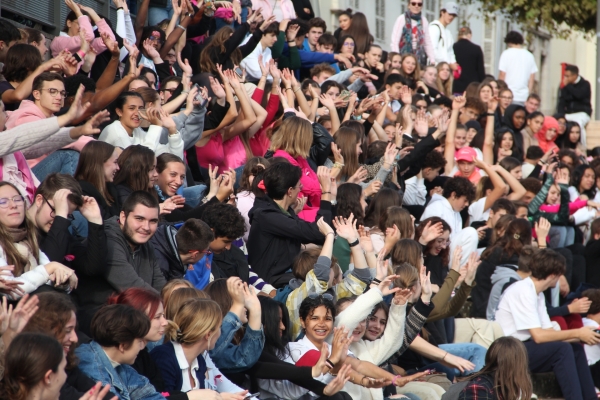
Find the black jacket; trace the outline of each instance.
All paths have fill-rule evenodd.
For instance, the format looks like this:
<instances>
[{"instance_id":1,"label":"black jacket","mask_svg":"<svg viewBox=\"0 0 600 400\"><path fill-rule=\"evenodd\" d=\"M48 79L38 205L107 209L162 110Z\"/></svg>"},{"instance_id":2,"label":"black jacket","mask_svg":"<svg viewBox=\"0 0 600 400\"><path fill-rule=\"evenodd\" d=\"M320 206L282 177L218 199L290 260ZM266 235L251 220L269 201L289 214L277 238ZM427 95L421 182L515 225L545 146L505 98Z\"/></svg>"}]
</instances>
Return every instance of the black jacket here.
<instances>
[{"instance_id":1,"label":"black jacket","mask_svg":"<svg viewBox=\"0 0 600 400\"><path fill-rule=\"evenodd\" d=\"M226 279L232 276L237 276L243 281L247 283L249 282L249 265L246 257L243 251L239 248L235 246L231 246L231 248L218 254L214 253L211 268L211 272L215 280L223 278Z\"/></svg>"},{"instance_id":2,"label":"black jacket","mask_svg":"<svg viewBox=\"0 0 600 400\"><path fill-rule=\"evenodd\" d=\"M78 367L71 368L73 369L66 370L67 376L65 383L61 388L59 396L60 400L78 400L97 383L91 379L81 371ZM111 400L114 395L109 393L102 398L105 400Z\"/></svg>"},{"instance_id":3,"label":"black jacket","mask_svg":"<svg viewBox=\"0 0 600 400\"><path fill-rule=\"evenodd\" d=\"M591 87L589 82L580 76L579 82L564 86L560 91L560 95L557 108L557 113L564 114L570 114L580 112L584 112L591 116L592 111L591 100Z\"/></svg>"},{"instance_id":4,"label":"black jacket","mask_svg":"<svg viewBox=\"0 0 600 400\"><path fill-rule=\"evenodd\" d=\"M284 274L291 269L294 258L300 253L302 244L311 243L322 245L324 241L324 236L319 230L316 223L309 223L299 218L290 207L286 216L277 203L267 196L256 198L253 207L249 212L249 218L251 225L247 246L249 263L258 276L277 288L287 285L290 281L285 281ZM316 220L323 216L325 221L330 224L332 218L330 201L321 201Z\"/></svg>"},{"instance_id":5,"label":"black jacket","mask_svg":"<svg viewBox=\"0 0 600 400\"><path fill-rule=\"evenodd\" d=\"M88 238L72 235L69 231L70 221L60 216L56 216L48 233L38 230L39 249L46 254L50 260L61 263L73 269L79 280L77 289L73 290L73 297L78 304L82 293L88 293L94 290L96 280L106 271L107 240L104 226L88 222Z\"/></svg>"},{"instance_id":6,"label":"black jacket","mask_svg":"<svg viewBox=\"0 0 600 400\"><path fill-rule=\"evenodd\" d=\"M78 181L84 195L92 197L96 200L101 212L103 220L109 219L114 216L118 216L121 210L121 206L118 202L118 195L117 191L115 187L112 183L107 183L107 189L110 195L113 197L114 201L112 205L109 205L96 187L89 182L82 180Z\"/></svg>"},{"instance_id":7,"label":"black jacket","mask_svg":"<svg viewBox=\"0 0 600 400\"><path fill-rule=\"evenodd\" d=\"M483 260L477 270L475 280L475 284L472 289L471 294L472 303L471 314L471 318L479 318L486 319L487 304L488 304L490 293L493 286L491 280L491 278L497 266L504 264L517 265L519 256L516 254L510 257L505 254L502 249L498 248Z\"/></svg>"},{"instance_id":8,"label":"black jacket","mask_svg":"<svg viewBox=\"0 0 600 400\"><path fill-rule=\"evenodd\" d=\"M456 93L460 93L464 92L469 84L473 82L482 82L485 77L484 57L481 47L471 42L470 40L462 38L455 42L453 47L457 63L461 66L462 70L460 78L454 80L453 87L453 91Z\"/></svg>"},{"instance_id":9,"label":"black jacket","mask_svg":"<svg viewBox=\"0 0 600 400\"><path fill-rule=\"evenodd\" d=\"M310 0L292 0L294 7L295 12L298 18L302 20L307 21L315 17L315 14ZM305 8L309 9L308 13L304 10Z\"/></svg>"},{"instance_id":10,"label":"black jacket","mask_svg":"<svg viewBox=\"0 0 600 400\"><path fill-rule=\"evenodd\" d=\"M179 255L175 236L178 230L172 225L165 224L159 226L150 241L150 242L153 247L155 256L160 269L167 281L174 279L182 279L186 271L186 267L182 262Z\"/></svg>"}]
</instances>

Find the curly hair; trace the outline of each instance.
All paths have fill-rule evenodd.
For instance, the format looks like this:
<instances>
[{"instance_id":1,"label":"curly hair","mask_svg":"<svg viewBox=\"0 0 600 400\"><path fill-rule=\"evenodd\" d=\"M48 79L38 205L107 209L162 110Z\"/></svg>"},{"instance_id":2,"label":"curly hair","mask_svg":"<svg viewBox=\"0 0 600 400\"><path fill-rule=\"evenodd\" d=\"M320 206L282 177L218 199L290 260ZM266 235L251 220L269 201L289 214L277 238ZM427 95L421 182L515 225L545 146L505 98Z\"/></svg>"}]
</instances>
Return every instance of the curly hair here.
<instances>
[{"instance_id":1,"label":"curly hair","mask_svg":"<svg viewBox=\"0 0 600 400\"><path fill-rule=\"evenodd\" d=\"M469 202L472 202L475 196L475 188L471 182L467 179L463 177L455 177L448 179L444 185L443 192L443 197L449 199L452 193L458 198L465 195Z\"/></svg>"},{"instance_id":2,"label":"curly hair","mask_svg":"<svg viewBox=\"0 0 600 400\"><path fill-rule=\"evenodd\" d=\"M223 203L218 203L207 207L203 215L203 219L214 232L215 238L224 237L231 239L236 239L244 235L245 231L246 231L244 219L237 208L231 205Z\"/></svg>"},{"instance_id":3,"label":"curly hair","mask_svg":"<svg viewBox=\"0 0 600 400\"><path fill-rule=\"evenodd\" d=\"M447 162L443 154L437 151L431 151L426 155L422 165L422 169L429 168L435 170L439 170L445 167Z\"/></svg>"}]
</instances>

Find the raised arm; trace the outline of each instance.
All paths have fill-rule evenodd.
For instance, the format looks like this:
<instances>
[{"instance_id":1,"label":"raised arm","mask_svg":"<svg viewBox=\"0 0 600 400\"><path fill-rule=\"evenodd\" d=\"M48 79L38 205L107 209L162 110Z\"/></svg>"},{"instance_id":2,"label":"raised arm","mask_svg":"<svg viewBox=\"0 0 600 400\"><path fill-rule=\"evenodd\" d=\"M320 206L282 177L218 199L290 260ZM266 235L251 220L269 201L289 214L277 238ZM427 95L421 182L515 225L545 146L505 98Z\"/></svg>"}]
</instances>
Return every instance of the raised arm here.
<instances>
[{"instance_id":1,"label":"raised arm","mask_svg":"<svg viewBox=\"0 0 600 400\"><path fill-rule=\"evenodd\" d=\"M494 135L495 115L495 111L498 105L498 101L496 97L494 97L488 101L488 113L486 119L486 123L484 141L482 152L484 161L492 166L494 163Z\"/></svg>"},{"instance_id":2,"label":"raised arm","mask_svg":"<svg viewBox=\"0 0 600 400\"><path fill-rule=\"evenodd\" d=\"M455 138L455 134L457 126L459 113L461 108L466 104L466 98L461 96L457 96L453 99L452 106L452 112L449 125L446 133L444 155L447 161L445 169L445 175L449 176L454 168L455 162L455 151L456 151L454 142Z\"/></svg>"}]
</instances>

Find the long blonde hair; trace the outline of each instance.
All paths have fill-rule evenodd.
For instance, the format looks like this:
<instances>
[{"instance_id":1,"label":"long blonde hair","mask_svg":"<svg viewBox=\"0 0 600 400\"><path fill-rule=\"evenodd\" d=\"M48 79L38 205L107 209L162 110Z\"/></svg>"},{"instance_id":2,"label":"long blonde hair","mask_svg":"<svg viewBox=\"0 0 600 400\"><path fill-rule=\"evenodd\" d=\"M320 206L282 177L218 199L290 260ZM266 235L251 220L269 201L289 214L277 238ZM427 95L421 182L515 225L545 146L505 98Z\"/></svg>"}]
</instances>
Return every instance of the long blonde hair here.
<instances>
[{"instance_id":1,"label":"long blonde hair","mask_svg":"<svg viewBox=\"0 0 600 400\"><path fill-rule=\"evenodd\" d=\"M14 265L13 275L17 277L21 276L25 271L25 269L29 262L28 258L20 253L16 247L13 238L8 229L4 224L0 224L0 246L4 251L6 260L8 265ZM24 219L19 228L26 228L26 235L24 240L30 252L33 256L38 264L40 263L39 254L39 247L37 237L37 229L33 221L31 221L27 213L26 202L23 203L24 213ZM13 188L17 193L18 195L22 195L14 184L5 181L0 182L0 187L9 186Z\"/></svg>"},{"instance_id":2,"label":"long blonde hair","mask_svg":"<svg viewBox=\"0 0 600 400\"><path fill-rule=\"evenodd\" d=\"M294 116L285 119L277 131L273 136L271 140L271 145L270 149L273 151L281 150L285 151L291 156L295 158L298 157L308 158L309 153L313 140L313 132L311 123L304 119L299 117Z\"/></svg>"},{"instance_id":3,"label":"long blonde hair","mask_svg":"<svg viewBox=\"0 0 600 400\"><path fill-rule=\"evenodd\" d=\"M441 92L446 96L451 96L453 92L452 90L453 84L453 73L448 63L446 62L440 62L436 67L438 72L436 80L437 84L437 89ZM445 64L450 70L449 78L444 82L441 79L439 73L441 69Z\"/></svg>"},{"instance_id":4,"label":"long blonde hair","mask_svg":"<svg viewBox=\"0 0 600 400\"><path fill-rule=\"evenodd\" d=\"M181 344L193 344L203 340L206 335L213 332L221 326L222 320L222 315L221 310L218 304L212 300L208 299L201 299L191 299L185 302L175 314L173 320L169 322L165 334L167 338Z\"/></svg>"}]
</instances>

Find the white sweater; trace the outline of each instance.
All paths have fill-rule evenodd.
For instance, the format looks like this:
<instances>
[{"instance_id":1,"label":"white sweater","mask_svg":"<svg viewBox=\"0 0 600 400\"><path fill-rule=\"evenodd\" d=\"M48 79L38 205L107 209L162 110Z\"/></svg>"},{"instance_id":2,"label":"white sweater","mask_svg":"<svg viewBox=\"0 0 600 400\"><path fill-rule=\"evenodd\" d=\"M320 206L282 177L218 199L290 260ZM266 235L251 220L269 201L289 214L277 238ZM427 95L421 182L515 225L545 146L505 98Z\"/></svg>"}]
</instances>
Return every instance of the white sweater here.
<instances>
[{"instance_id":1,"label":"white sweater","mask_svg":"<svg viewBox=\"0 0 600 400\"><path fill-rule=\"evenodd\" d=\"M370 362L378 366L392 356L402 346L405 326L406 304L401 306L392 303L386 327L384 333L380 339L373 341L362 340L351 343L349 350L360 360ZM384 300L381 291L371 288L369 291L360 296L335 318L335 326L339 327L343 326L351 333L358 324L369 316L375 305ZM383 389L370 389L348 382L343 388L353 399L370 400L383 400Z\"/></svg>"},{"instance_id":2,"label":"white sweater","mask_svg":"<svg viewBox=\"0 0 600 400\"><path fill-rule=\"evenodd\" d=\"M154 125L150 126L147 132L138 127L133 130L132 136L129 135L119 120L118 120L105 127L99 137L100 140L121 148L126 148L132 145L142 145L149 148L155 152L156 156L165 153L170 153L178 156L182 159L184 159L183 151L184 147L184 143L179 132L168 137L168 144L164 145L159 142L162 131L162 127Z\"/></svg>"},{"instance_id":3,"label":"white sweater","mask_svg":"<svg viewBox=\"0 0 600 400\"><path fill-rule=\"evenodd\" d=\"M39 265L32 264L33 258L30 253L28 258L30 261L30 269L22 274L18 277L14 277L13 275L3 275L3 278L7 280L16 280L24 283L19 287L26 293L31 293L46 283L50 283L48 274L45 268L46 263L47 264L51 262L46 255L41 250L38 255ZM0 266L6 266L8 264L4 250L0 246ZM28 249L23 245L17 242L15 245L21 254L28 253Z\"/></svg>"},{"instance_id":4,"label":"white sweater","mask_svg":"<svg viewBox=\"0 0 600 400\"><path fill-rule=\"evenodd\" d=\"M22 151L26 158L36 158L74 142L69 135L72 127L64 128L59 127L57 117L52 117L19 125L0 133L0 158L18 151Z\"/></svg>"}]
</instances>

